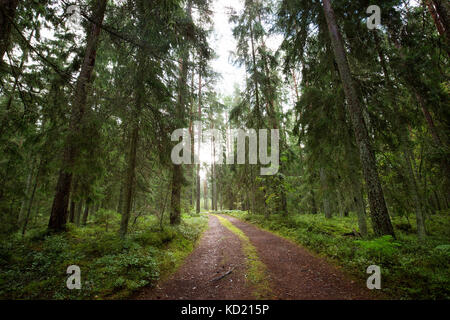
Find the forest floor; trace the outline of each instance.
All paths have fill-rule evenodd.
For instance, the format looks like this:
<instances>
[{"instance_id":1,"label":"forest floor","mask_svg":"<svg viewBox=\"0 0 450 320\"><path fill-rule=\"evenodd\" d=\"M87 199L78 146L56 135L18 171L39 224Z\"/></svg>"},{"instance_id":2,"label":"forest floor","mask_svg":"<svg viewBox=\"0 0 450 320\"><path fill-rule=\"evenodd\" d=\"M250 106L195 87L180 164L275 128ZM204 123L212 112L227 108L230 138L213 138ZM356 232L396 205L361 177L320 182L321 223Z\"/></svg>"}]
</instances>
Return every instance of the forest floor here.
<instances>
[{"instance_id":1,"label":"forest floor","mask_svg":"<svg viewBox=\"0 0 450 320\"><path fill-rule=\"evenodd\" d=\"M133 298L138 299L168 299L172 300L185 299L189 300L218 299L309 299L376 299L381 297L365 287L365 283L351 278L336 267L290 241L231 216L220 214L215 215L209 214L208 228L203 235L196 248L177 271L170 277L160 283L154 288L146 288L136 294Z\"/></svg>"}]
</instances>

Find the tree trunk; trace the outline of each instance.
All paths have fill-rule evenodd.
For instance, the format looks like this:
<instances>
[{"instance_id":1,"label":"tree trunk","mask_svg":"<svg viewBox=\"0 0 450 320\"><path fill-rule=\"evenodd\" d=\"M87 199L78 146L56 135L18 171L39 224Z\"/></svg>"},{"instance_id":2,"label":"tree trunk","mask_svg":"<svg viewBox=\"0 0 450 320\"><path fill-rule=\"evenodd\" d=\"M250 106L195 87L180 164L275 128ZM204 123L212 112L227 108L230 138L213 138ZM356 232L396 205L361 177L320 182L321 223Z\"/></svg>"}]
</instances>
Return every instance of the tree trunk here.
<instances>
[{"instance_id":1,"label":"tree trunk","mask_svg":"<svg viewBox=\"0 0 450 320\"><path fill-rule=\"evenodd\" d=\"M209 210L208 201L208 192L207 185L207 181L205 178L204 183L204 191L203 195L204 199L204 207L207 212Z\"/></svg>"},{"instance_id":2,"label":"tree trunk","mask_svg":"<svg viewBox=\"0 0 450 320\"><path fill-rule=\"evenodd\" d=\"M201 205L200 200L201 192L200 169L200 164L197 164L196 167L196 213L200 213ZM199 93L198 102L198 121L201 121L201 116L202 94L202 83L201 72L199 72L199 88L198 95ZM198 157L200 157L201 137L200 130L199 130L197 138L197 153Z\"/></svg>"},{"instance_id":3,"label":"tree trunk","mask_svg":"<svg viewBox=\"0 0 450 320\"><path fill-rule=\"evenodd\" d=\"M134 116L132 120L129 155L128 158L128 165L126 175L126 182L124 186L124 207L120 208L122 211L121 223L119 233L122 238L128 233L128 226L132 208L134 193L136 172L137 152L139 137L141 112L145 97L144 72L146 65L146 59L145 54L140 48L139 50L137 60L137 65L136 76L134 80L134 97L135 101Z\"/></svg>"},{"instance_id":4,"label":"tree trunk","mask_svg":"<svg viewBox=\"0 0 450 320\"><path fill-rule=\"evenodd\" d=\"M320 181L322 186L323 194L323 206L325 217L329 220L332 216L331 208L330 203L330 190L328 186L327 176L324 168L320 168Z\"/></svg>"},{"instance_id":5,"label":"tree trunk","mask_svg":"<svg viewBox=\"0 0 450 320\"><path fill-rule=\"evenodd\" d=\"M338 67L351 117L356 140L360 153L361 163L367 188L372 222L375 234L378 236L387 235L395 235L388 212L377 170L374 151L373 151L357 93L354 85L343 42L340 32L337 26L334 11L331 6L330 0L323 0L323 6L335 57Z\"/></svg>"},{"instance_id":6,"label":"tree trunk","mask_svg":"<svg viewBox=\"0 0 450 320\"><path fill-rule=\"evenodd\" d=\"M70 204L69 217L69 221L70 223L74 223L75 213L75 202L72 198Z\"/></svg>"},{"instance_id":7,"label":"tree trunk","mask_svg":"<svg viewBox=\"0 0 450 320\"><path fill-rule=\"evenodd\" d=\"M281 130L280 123L276 111L274 101L274 93L275 91L271 83L270 78L270 71L268 66L267 57L268 56L264 55L263 60L265 74L266 86L270 89L266 93L267 105L267 109L266 111L271 123L271 128ZM279 167L280 176L278 174L280 189L280 194L279 209L285 217L287 214L287 206L286 193L284 183L284 175L281 173L284 173L284 166L280 162ZM284 136L282 133L279 154L282 155L282 149L284 146ZM263 38L262 43L263 52L267 51L266 50L266 46ZM259 23L262 24L261 18L258 13Z\"/></svg>"},{"instance_id":8,"label":"tree trunk","mask_svg":"<svg viewBox=\"0 0 450 320\"><path fill-rule=\"evenodd\" d=\"M23 226L24 221L25 217L25 213L28 201L30 195L31 187L31 182L33 177L34 171L34 160L33 158L31 167L27 177L27 180L25 190L25 194L23 197L18 218L18 224L19 228Z\"/></svg>"},{"instance_id":9,"label":"tree trunk","mask_svg":"<svg viewBox=\"0 0 450 320\"><path fill-rule=\"evenodd\" d=\"M258 126L259 128L262 124L261 115L261 111L259 97L259 89L258 82L257 82L255 74L253 76L253 80L255 88L255 95L257 112L258 120ZM254 73L255 73L257 69L256 64L256 58L254 40L253 28L253 24L250 22L250 30L251 50L252 58Z\"/></svg>"},{"instance_id":10,"label":"tree trunk","mask_svg":"<svg viewBox=\"0 0 450 320\"><path fill-rule=\"evenodd\" d=\"M363 193L363 187L361 183L359 175L355 177L354 183L352 183L353 188L354 199L358 221L359 232L360 232L363 238L367 237L368 233L366 215L364 200Z\"/></svg>"},{"instance_id":11,"label":"tree trunk","mask_svg":"<svg viewBox=\"0 0 450 320\"><path fill-rule=\"evenodd\" d=\"M407 184L413 201L416 217L418 238L423 241L426 235L425 228L425 224L421 201L420 198L420 194L412 166L413 156L409 147L409 142L408 131L404 130L402 133L402 144L403 154L405 162L405 169Z\"/></svg>"},{"instance_id":12,"label":"tree trunk","mask_svg":"<svg viewBox=\"0 0 450 320\"><path fill-rule=\"evenodd\" d=\"M69 222L74 223L75 221L75 205L76 203L74 199L74 196L77 191L78 179L75 177L74 181L72 185L71 196L70 206L69 215Z\"/></svg>"},{"instance_id":13,"label":"tree trunk","mask_svg":"<svg viewBox=\"0 0 450 320\"><path fill-rule=\"evenodd\" d=\"M182 165L172 164L172 192L170 214L170 224L173 225L181 223L181 192L183 181L184 183L183 169ZM189 52L184 51L180 60L179 68L178 91L178 98L176 112L176 119L178 124L184 127L185 123L185 114L187 89L186 91L187 84L188 64ZM189 18L191 19L192 7L192 2L188 1L186 10ZM187 50L187 48L183 49Z\"/></svg>"},{"instance_id":14,"label":"tree trunk","mask_svg":"<svg viewBox=\"0 0 450 320\"><path fill-rule=\"evenodd\" d=\"M430 1L432 0L427 0L426 2L433 19L435 23L437 29L441 36L445 37L448 46L450 45L450 5L448 0L436 0ZM450 54L449 48L447 47L447 52Z\"/></svg>"},{"instance_id":15,"label":"tree trunk","mask_svg":"<svg viewBox=\"0 0 450 320\"><path fill-rule=\"evenodd\" d=\"M131 134L131 140L130 147L126 180L125 189L125 199L124 206L122 214L121 223L119 232L122 237L124 237L128 230L128 226L132 204L134 184L135 184L135 173L137 153L137 149L139 134L139 124L137 123L138 119L135 120Z\"/></svg>"},{"instance_id":16,"label":"tree trunk","mask_svg":"<svg viewBox=\"0 0 450 320\"><path fill-rule=\"evenodd\" d=\"M40 174L40 170L38 169L35 180L31 196L30 197L28 204L26 216L23 223L22 230L22 236L24 236L26 232L26 230L30 216L33 203L37 187L38 183L39 176Z\"/></svg>"},{"instance_id":17,"label":"tree trunk","mask_svg":"<svg viewBox=\"0 0 450 320\"><path fill-rule=\"evenodd\" d=\"M311 202L312 210L312 214L317 214L317 207L315 197L315 193L312 187L310 191L311 193Z\"/></svg>"},{"instance_id":18,"label":"tree trunk","mask_svg":"<svg viewBox=\"0 0 450 320\"><path fill-rule=\"evenodd\" d=\"M430 113L426 99L420 90L422 83L418 82L414 71L409 64L403 62L401 65L406 71L405 81L411 90L414 94L423 114L430 132L432 138L436 148L445 149L448 143L442 139L442 137L438 129L435 124L431 113ZM444 177L444 192L446 198L450 198L450 160L444 157L443 157L440 164L443 177ZM400 58L405 59L404 55L402 52L402 47L398 41L394 40L394 44L397 49L400 53ZM392 30L389 31L392 33Z\"/></svg>"},{"instance_id":19,"label":"tree trunk","mask_svg":"<svg viewBox=\"0 0 450 320\"><path fill-rule=\"evenodd\" d=\"M85 226L86 226L89 212L89 204L86 202L84 213L82 219L82 225Z\"/></svg>"},{"instance_id":20,"label":"tree trunk","mask_svg":"<svg viewBox=\"0 0 450 320\"><path fill-rule=\"evenodd\" d=\"M171 197L170 220L170 224L173 225L179 224L181 221L181 189L183 169L181 165L177 165L173 164L172 175L172 192Z\"/></svg>"},{"instance_id":21,"label":"tree trunk","mask_svg":"<svg viewBox=\"0 0 450 320\"><path fill-rule=\"evenodd\" d=\"M91 24L89 33L83 62L80 73L78 77L72 104L72 111L69 128L69 133L66 140L62 166L60 170L55 194L53 202L48 227L49 230L57 232L65 230L69 197L72 180L72 171L78 152L79 152L76 141L80 135L82 121L86 110L87 92L95 64L97 45L106 8L107 0L97 0L92 20L96 22Z\"/></svg>"},{"instance_id":22,"label":"tree trunk","mask_svg":"<svg viewBox=\"0 0 450 320\"><path fill-rule=\"evenodd\" d=\"M211 207L213 211L217 211L217 197L216 182L216 178L215 157L216 153L215 148L215 139L214 134L211 138L211 149L212 155L211 153L212 158L211 167L211 194L212 196ZM211 118L210 117L211 125L211 129L214 129L214 123L213 123Z\"/></svg>"},{"instance_id":23,"label":"tree trunk","mask_svg":"<svg viewBox=\"0 0 450 320\"><path fill-rule=\"evenodd\" d=\"M12 27L12 22L15 20L16 10L19 0L0 0L0 66L3 62L3 57L9 46L10 35Z\"/></svg>"},{"instance_id":24,"label":"tree trunk","mask_svg":"<svg viewBox=\"0 0 450 320\"><path fill-rule=\"evenodd\" d=\"M189 134L191 145L191 161L195 156L195 139L193 123L195 110L194 109L194 72L192 72L191 81L191 89L190 93L191 99L190 106L189 129ZM193 209L196 186L196 166L194 161L189 167L189 180L190 184L189 193L189 199L190 205L189 210Z\"/></svg>"},{"instance_id":25,"label":"tree trunk","mask_svg":"<svg viewBox=\"0 0 450 320\"><path fill-rule=\"evenodd\" d=\"M116 211L121 214L123 214L123 205L124 191L124 187L122 182L121 184L119 194L118 204L117 205L117 209Z\"/></svg>"},{"instance_id":26,"label":"tree trunk","mask_svg":"<svg viewBox=\"0 0 450 320\"><path fill-rule=\"evenodd\" d=\"M78 228L80 226L81 214L83 206L83 202L81 199L77 204L76 208L75 219L75 223Z\"/></svg>"}]
</instances>

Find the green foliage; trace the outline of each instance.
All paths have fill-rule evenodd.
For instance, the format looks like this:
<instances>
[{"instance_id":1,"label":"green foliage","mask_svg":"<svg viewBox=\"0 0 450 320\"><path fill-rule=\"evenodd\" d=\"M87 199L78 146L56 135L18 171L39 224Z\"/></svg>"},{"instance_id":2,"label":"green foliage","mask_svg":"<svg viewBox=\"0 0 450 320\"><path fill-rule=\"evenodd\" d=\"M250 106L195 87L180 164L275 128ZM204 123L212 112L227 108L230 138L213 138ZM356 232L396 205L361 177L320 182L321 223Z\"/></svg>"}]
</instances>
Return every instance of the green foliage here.
<instances>
[{"instance_id":1,"label":"green foliage","mask_svg":"<svg viewBox=\"0 0 450 320\"><path fill-rule=\"evenodd\" d=\"M375 239L369 240L356 240L355 243L356 243L366 250L372 253L376 254L380 257L380 261L382 256L388 258L392 257L396 253L396 249L402 245L397 242L393 241L393 236L387 235Z\"/></svg>"},{"instance_id":2,"label":"green foliage","mask_svg":"<svg viewBox=\"0 0 450 320\"><path fill-rule=\"evenodd\" d=\"M220 199L220 206L248 210L262 215L250 215L236 211L229 212L286 236L344 264L348 269L361 271L369 263L382 263L385 276L398 286L385 289L402 297L448 297L448 271L450 228L447 199L450 186L448 170L450 155L448 45L437 31L427 6L398 0L380 1L383 28L373 32L364 25L366 14L361 1L336 1L332 3L361 107L376 164L369 170L379 175L387 205L398 237L357 240L349 234L358 229L353 212L367 206L367 197L352 119L333 52L321 1L277 0L244 1L241 11L229 10L236 47L231 59L246 72L244 88L236 84L232 97L221 97L214 88L217 77L209 62L214 55L208 42L211 26L211 1L140 0L136 1L109 1L103 23L113 30L102 30L91 60L96 64L85 90L75 90L88 43L89 20L74 28L68 24L67 4L60 1L31 1L18 5L7 51L0 59L0 296L24 298L56 298L113 297L126 294L174 269L194 244L205 224L204 218L191 210L196 176L188 166L180 180L183 221L178 227L167 226L172 176L170 132L198 120L225 133L229 127L281 129L280 170L275 176L259 176L260 165L218 165L207 169L205 198ZM80 228L69 222L67 234L50 236L45 230L53 204L55 185L62 168L72 173L73 181L63 196L79 210L90 209L86 228ZM79 264L87 278L84 292L67 292L61 280L69 263ZM132 192L129 234L124 240L117 237L124 205L128 192ZM409 222L412 211L425 216L426 241L417 242L415 221ZM326 219L319 215L289 215L293 212L318 213L324 208L338 216ZM269 44L274 34L283 38L278 51ZM63 150L74 150L75 159L64 164ZM79 1L87 16L95 1ZM86 102L78 111L73 99ZM135 174L132 182L127 178L131 168Z\"/></svg>"},{"instance_id":3,"label":"green foliage","mask_svg":"<svg viewBox=\"0 0 450 320\"><path fill-rule=\"evenodd\" d=\"M1 243L0 252L0 297L12 299L93 299L121 298L129 296L133 291L148 285L154 285L161 277L170 274L192 250L196 241L205 227L207 219L202 217L184 217L182 224L178 227L166 227L161 231L155 221L147 225L147 230L140 230L123 239L118 236L116 232L107 231L100 225L94 225L83 228L70 227L69 231L63 235L31 236L24 239L10 239ZM81 270L82 290L70 290L66 288L67 275L66 270L69 265L78 265Z\"/></svg>"},{"instance_id":4,"label":"green foliage","mask_svg":"<svg viewBox=\"0 0 450 320\"><path fill-rule=\"evenodd\" d=\"M370 265L375 264L381 266L382 278L382 291L393 298L402 299L450 299L450 272L448 265L450 250L450 236L447 231L448 225L448 214L433 215L428 221L429 235L426 241L420 242L414 233L404 232L400 229L396 229L396 240L389 236L384 236L379 238L361 239L344 235L350 233L357 228L357 220L355 216L327 219L321 215L302 214L292 215L284 218L279 215L264 216L235 210L229 210L225 213L250 222L290 239L330 260L330 262L343 266L345 270L364 281L367 279L366 269ZM404 223L404 218L398 217L393 219L394 225Z\"/></svg>"}]
</instances>

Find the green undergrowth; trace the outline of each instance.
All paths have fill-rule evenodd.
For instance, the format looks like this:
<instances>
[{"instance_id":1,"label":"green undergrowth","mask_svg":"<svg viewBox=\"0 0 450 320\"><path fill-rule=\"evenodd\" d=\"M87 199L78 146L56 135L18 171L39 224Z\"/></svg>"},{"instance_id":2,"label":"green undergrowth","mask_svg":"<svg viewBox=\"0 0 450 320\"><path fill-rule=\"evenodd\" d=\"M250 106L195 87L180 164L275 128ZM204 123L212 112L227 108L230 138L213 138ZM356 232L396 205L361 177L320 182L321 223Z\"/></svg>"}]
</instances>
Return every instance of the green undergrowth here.
<instances>
[{"instance_id":1,"label":"green undergrowth","mask_svg":"<svg viewBox=\"0 0 450 320\"><path fill-rule=\"evenodd\" d=\"M215 215L224 226L240 238L242 244L242 248L245 255L247 259L246 261L247 265L247 278L251 285L253 289L253 293L256 299L267 299L271 298L272 294L269 281L267 279L267 272L266 267L261 261L258 256L256 248L252 245L249 239L240 229L235 226L228 220L222 217Z\"/></svg>"},{"instance_id":2,"label":"green undergrowth","mask_svg":"<svg viewBox=\"0 0 450 320\"><path fill-rule=\"evenodd\" d=\"M140 217L139 227L131 226L129 235L123 239L118 236L117 221L121 217L117 212L109 211L98 215L97 220L84 227L79 227L69 224L67 233L48 235L43 231L35 230L22 240L19 236L3 241L0 245L0 298L5 299L110 299L125 298L142 287L155 285L157 281L175 271L184 259L193 249L197 240L207 225L207 217L183 215L181 225L173 227L166 225L160 230L159 221L153 216ZM70 290L65 286L68 276L66 272L69 265L78 265L81 271L81 290Z\"/></svg>"},{"instance_id":3,"label":"green undergrowth","mask_svg":"<svg viewBox=\"0 0 450 320\"><path fill-rule=\"evenodd\" d=\"M398 217L394 217L392 221L396 232L396 240L389 236L375 238L372 234L365 240L351 234L354 230L358 230L356 216L326 218L322 215L298 214L285 217L278 215L265 216L239 211L222 211L224 213L252 223L262 228L273 232L304 246L334 263L344 268L344 270L365 282L368 276L366 272L367 267L374 264L381 266L381 291L393 299L450 299L450 212L443 212L433 215L427 219L427 239L421 243L417 238L414 220Z\"/></svg>"}]
</instances>

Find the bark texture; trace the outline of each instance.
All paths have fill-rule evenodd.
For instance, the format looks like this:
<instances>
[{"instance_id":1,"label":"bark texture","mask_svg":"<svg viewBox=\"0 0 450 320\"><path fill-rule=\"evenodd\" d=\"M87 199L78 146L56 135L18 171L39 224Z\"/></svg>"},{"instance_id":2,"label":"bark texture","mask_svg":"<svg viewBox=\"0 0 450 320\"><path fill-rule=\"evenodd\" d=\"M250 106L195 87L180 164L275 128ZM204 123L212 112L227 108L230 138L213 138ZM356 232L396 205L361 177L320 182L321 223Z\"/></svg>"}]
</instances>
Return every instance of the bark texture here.
<instances>
[{"instance_id":1,"label":"bark texture","mask_svg":"<svg viewBox=\"0 0 450 320\"><path fill-rule=\"evenodd\" d=\"M17 6L19 2L18 0L0 0L0 66L3 61L3 57L7 50L9 46L10 42L10 35L12 26L12 22L15 18Z\"/></svg>"},{"instance_id":2,"label":"bark texture","mask_svg":"<svg viewBox=\"0 0 450 320\"><path fill-rule=\"evenodd\" d=\"M82 221L82 225L85 226L86 226L89 213L89 207L90 207L88 203L86 203L85 209L83 214Z\"/></svg>"},{"instance_id":3,"label":"bark texture","mask_svg":"<svg viewBox=\"0 0 450 320\"><path fill-rule=\"evenodd\" d=\"M94 23L91 24L84 57L80 73L78 77L72 103L72 111L70 121L68 138L66 140L62 166L60 170L55 195L53 200L48 229L56 232L65 230L68 213L68 205L72 180L73 169L77 155L79 151L77 146L76 141L80 136L81 126L86 110L86 105L89 83L90 85L93 70L95 65L97 44L100 36L101 28L105 13L107 0L98 0L94 8L93 19Z\"/></svg>"},{"instance_id":4,"label":"bark texture","mask_svg":"<svg viewBox=\"0 0 450 320\"><path fill-rule=\"evenodd\" d=\"M334 11L329 0L323 0L323 6L333 49L343 86L351 118L356 140L360 153L360 157L367 189L372 223L374 231L377 236L386 235L395 235L388 212L377 170L375 155L372 148L366 125L364 120L363 113L352 77L345 50L342 37L336 23Z\"/></svg>"}]
</instances>

